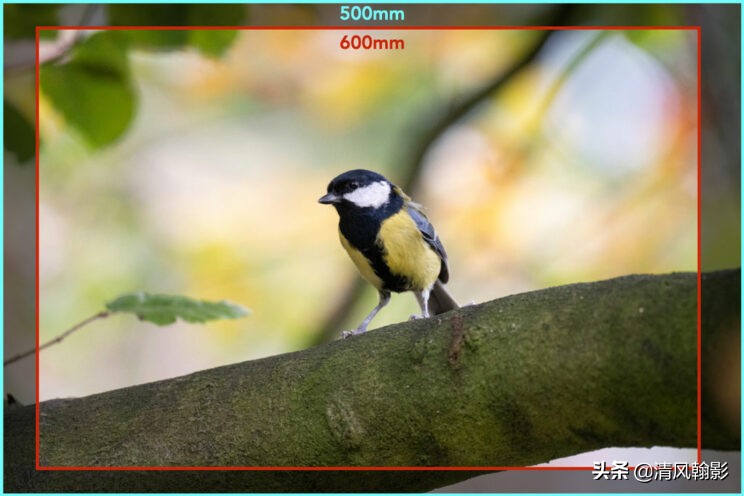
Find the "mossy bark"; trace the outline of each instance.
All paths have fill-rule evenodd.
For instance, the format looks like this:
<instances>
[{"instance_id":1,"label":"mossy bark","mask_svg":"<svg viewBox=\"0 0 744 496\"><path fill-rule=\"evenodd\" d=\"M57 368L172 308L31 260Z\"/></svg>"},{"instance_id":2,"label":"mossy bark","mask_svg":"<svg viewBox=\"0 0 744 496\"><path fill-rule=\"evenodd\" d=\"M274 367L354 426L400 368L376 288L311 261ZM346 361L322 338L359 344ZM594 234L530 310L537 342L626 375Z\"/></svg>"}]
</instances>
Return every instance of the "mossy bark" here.
<instances>
[{"instance_id":1,"label":"mossy bark","mask_svg":"<svg viewBox=\"0 0 744 496\"><path fill-rule=\"evenodd\" d=\"M522 294L464 308L427 320L407 322L303 351L208 370L181 377L80 398L46 401L40 405L40 465L54 466L523 466L608 446L697 446L697 278L691 273L654 276L628 276L600 282L563 286ZM33 407L26 407L5 415L7 491L93 490L142 491L201 491L424 490L473 476L473 472L357 472L90 472L60 473L33 471ZM720 335L726 324L739 318L739 270L706 274L703 314L704 342ZM716 423L718 405L714 398L706 403L705 426L709 449L739 449L739 435ZM704 362L715 358L704 345Z\"/></svg>"}]
</instances>

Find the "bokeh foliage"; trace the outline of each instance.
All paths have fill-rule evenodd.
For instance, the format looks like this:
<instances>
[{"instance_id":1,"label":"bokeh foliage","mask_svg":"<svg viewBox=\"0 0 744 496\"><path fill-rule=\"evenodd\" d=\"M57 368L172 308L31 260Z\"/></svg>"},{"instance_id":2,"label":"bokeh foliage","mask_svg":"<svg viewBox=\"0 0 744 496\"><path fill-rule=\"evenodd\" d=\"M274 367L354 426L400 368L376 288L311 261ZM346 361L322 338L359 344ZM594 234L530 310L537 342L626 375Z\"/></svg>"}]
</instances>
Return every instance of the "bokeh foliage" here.
<instances>
[{"instance_id":1,"label":"bokeh foliage","mask_svg":"<svg viewBox=\"0 0 744 496\"><path fill-rule=\"evenodd\" d=\"M62 63L45 63L41 81L42 89L65 118L93 147L105 146L115 141L127 130L136 111L137 101L129 67L129 51L134 50L166 51L193 48L208 57L220 57L231 45L238 33L233 30L125 30L100 32L88 37L73 34L77 39ZM181 5L143 5L136 8L125 4L105 5L109 24L113 26L188 26L193 25L216 26L239 26L246 20L246 7L238 4L212 5L185 4ZM60 5L32 5L10 4L5 11L5 36L10 39L34 39L37 25L41 27L39 34L42 39L58 39L63 32L47 28L60 24ZM5 145L22 163L30 158L28 142L33 140L33 125L29 118L19 113L12 103L5 100L5 113L12 119L6 129Z\"/></svg>"}]
</instances>

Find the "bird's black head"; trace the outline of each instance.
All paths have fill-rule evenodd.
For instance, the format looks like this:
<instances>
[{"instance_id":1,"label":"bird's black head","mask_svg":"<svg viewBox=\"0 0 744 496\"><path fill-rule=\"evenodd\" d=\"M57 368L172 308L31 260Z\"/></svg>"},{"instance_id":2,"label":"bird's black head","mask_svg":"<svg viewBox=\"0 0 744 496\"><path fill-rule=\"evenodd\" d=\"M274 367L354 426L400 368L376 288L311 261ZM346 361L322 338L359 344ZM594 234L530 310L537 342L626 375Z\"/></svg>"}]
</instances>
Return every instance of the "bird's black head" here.
<instances>
[{"instance_id":1,"label":"bird's black head","mask_svg":"<svg viewBox=\"0 0 744 496\"><path fill-rule=\"evenodd\" d=\"M332 204L339 210L350 208L367 208L378 209L389 203L397 194L393 185L384 176L372 171L360 169L355 169L344 173L336 177L329 183L326 194L317 201L323 204Z\"/></svg>"}]
</instances>

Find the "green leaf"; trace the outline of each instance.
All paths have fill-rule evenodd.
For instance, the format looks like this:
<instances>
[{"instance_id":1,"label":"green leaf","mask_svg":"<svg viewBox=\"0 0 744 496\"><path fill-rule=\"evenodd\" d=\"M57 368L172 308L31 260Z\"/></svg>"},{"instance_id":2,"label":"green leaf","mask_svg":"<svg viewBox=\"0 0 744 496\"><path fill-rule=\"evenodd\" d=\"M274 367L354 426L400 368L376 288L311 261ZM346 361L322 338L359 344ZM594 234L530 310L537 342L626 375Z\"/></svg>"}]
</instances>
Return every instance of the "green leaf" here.
<instances>
[{"instance_id":1,"label":"green leaf","mask_svg":"<svg viewBox=\"0 0 744 496\"><path fill-rule=\"evenodd\" d=\"M46 67L41 72L41 87L70 125L74 126L93 147L102 147L115 141L125 132L134 114L135 94L128 81L114 77L110 77L73 65L69 65Z\"/></svg>"},{"instance_id":2,"label":"green leaf","mask_svg":"<svg viewBox=\"0 0 744 496\"><path fill-rule=\"evenodd\" d=\"M247 11L245 5L237 4L209 5L191 4L188 9L188 25L197 26L238 26L244 23ZM196 48L205 56L216 58L222 56L235 40L238 34L236 30L194 30L189 32L189 43Z\"/></svg>"},{"instance_id":3,"label":"green leaf","mask_svg":"<svg viewBox=\"0 0 744 496\"><path fill-rule=\"evenodd\" d=\"M188 31L178 30L133 30L125 32L130 41L131 46L142 49L154 51L164 51L180 49L188 45Z\"/></svg>"},{"instance_id":4,"label":"green leaf","mask_svg":"<svg viewBox=\"0 0 744 496\"><path fill-rule=\"evenodd\" d=\"M139 4L135 5L129 4L109 4L108 9L108 16L111 25L124 26L234 26L241 25L246 17L246 6L239 4Z\"/></svg>"},{"instance_id":5,"label":"green leaf","mask_svg":"<svg viewBox=\"0 0 744 496\"><path fill-rule=\"evenodd\" d=\"M72 51L70 64L101 73L109 73L113 76L123 78L129 78L129 64L126 45L127 41L126 35L119 31L105 31L93 34L83 42L75 46Z\"/></svg>"},{"instance_id":6,"label":"green leaf","mask_svg":"<svg viewBox=\"0 0 744 496\"><path fill-rule=\"evenodd\" d=\"M15 154L19 163L24 163L34 157L35 153L35 127L6 99L4 102L3 120L4 124L4 147L10 152Z\"/></svg>"},{"instance_id":7,"label":"green leaf","mask_svg":"<svg viewBox=\"0 0 744 496\"><path fill-rule=\"evenodd\" d=\"M11 39L35 39L35 30L36 26L54 26L59 24L58 14L61 4L40 4L36 5L16 4L4 4L4 37ZM40 36L45 33L54 34L50 31L41 31Z\"/></svg>"},{"instance_id":8,"label":"green leaf","mask_svg":"<svg viewBox=\"0 0 744 496\"><path fill-rule=\"evenodd\" d=\"M205 322L211 320L242 317L248 314L248 310L241 306L226 301L214 302L192 299L187 297L137 292L123 295L113 301L106 303L106 308L112 312L134 313L142 320L148 321L158 325L166 325L175 322L178 317L187 322Z\"/></svg>"},{"instance_id":9,"label":"green leaf","mask_svg":"<svg viewBox=\"0 0 744 496\"><path fill-rule=\"evenodd\" d=\"M216 5L140 5L110 4L108 8L111 25L126 26L232 26L241 25L245 19L246 7L238 4ZM182 48L187 45L192 45L208 56L220 56L230 45L238 34L231 31L182 30L132 30L126 32L133 46L151 50L172 50Z\"/></svg>"},{"instance_id":10,"label":"green leaf","mask_svg":"<svg viewBox=\"0 0 744 496\"><path fill-rule=\"evenodd\" d=\"M189 43L196 48L204 55L210 57L217 58L223 55L232 44L238 33L234 30L195 30L189 32Z\"/></svg>"},{"instance_id":11,"label":"green leaf","mask_svg":"<svg viewBox=\"0 0 744 496\"><path fill-rule=\"evenodd\" d=\"M188 24L186 6L180 5L143 5L109 4L107 9L111 25L121 26L176 26ZM181 48L188 44L188 32L179 30L127 30L125 33L134 47L152 50L169 50Z\"/></svg>"},{"instance_id":12,"label":"green leaf","mask_svg":"<svg viewBox=\"0 0 744 496\"><path fill-rule=\"evenodd\" d=\"M40 74L41 88L70 125L74 126L93 147L102 147L115 141L126 131L134 115L136 100L136 94L131 80L126 48L126 39L120 32L110 31L94 34L72 50L70 63L56 65L45 65L41 67Z\"/></svg>"}]
</instances>

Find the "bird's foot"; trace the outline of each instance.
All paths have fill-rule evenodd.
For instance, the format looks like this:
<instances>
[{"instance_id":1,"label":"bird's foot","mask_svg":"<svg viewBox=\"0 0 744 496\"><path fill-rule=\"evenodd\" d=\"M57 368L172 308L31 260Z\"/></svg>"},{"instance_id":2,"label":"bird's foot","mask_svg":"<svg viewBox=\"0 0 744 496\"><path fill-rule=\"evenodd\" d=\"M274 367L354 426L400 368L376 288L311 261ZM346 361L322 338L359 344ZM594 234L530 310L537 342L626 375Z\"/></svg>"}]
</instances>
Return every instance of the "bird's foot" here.
<instances>
[{"instance_id":1,"label":"bird's foot","mask_svg":"<svg viewBox=\"0 0 744 496\"><path fill-rule=\"evenodd\" d=\"M358 328L356 329L343 331L341 334L342 339L346 339L352 336L361 334L367 331L366 330Z\"/></svg>"},{"instance_id":2,"label":"bird's foot","mask_svg":"<svg viewBox=\"0 0 744 496\"><path fill-rule=\"evenodd\" d=\"M429 317L428 315L420 314L412 314L414 315L410 315L409 320L419 320L424 319Z\"/></svg>"}]
</instances>

